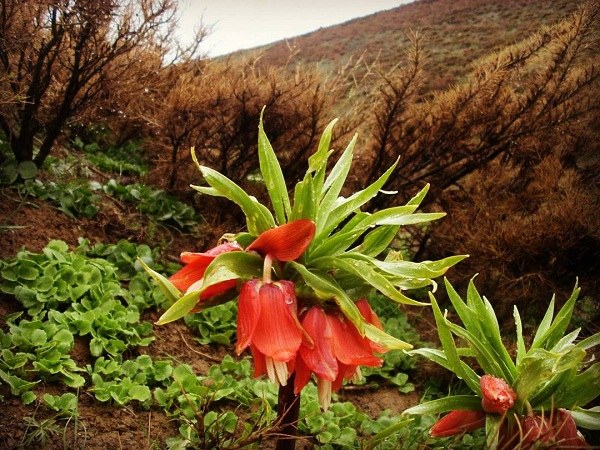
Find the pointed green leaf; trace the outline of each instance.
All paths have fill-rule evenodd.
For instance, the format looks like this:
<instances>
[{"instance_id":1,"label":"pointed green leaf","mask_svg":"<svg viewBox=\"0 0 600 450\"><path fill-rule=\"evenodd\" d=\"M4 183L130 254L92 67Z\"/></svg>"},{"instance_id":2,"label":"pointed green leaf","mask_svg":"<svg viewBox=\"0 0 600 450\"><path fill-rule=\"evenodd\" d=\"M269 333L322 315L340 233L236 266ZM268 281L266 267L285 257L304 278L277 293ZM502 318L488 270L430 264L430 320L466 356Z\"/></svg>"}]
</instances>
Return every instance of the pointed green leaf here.
<instances>
[{"instance_id":1,"label":"pointed green leaf","mask_svg":"<svg viewBox=\"0 0 600 450\"><path fill-rule=\"evenodd\" d=\"M505 419L502 416L493 414L487 414L486 417L485 429L486 435L486 450L496 450L498 447L500 432L500 428Z\"/></svg>"},{"instance_id":2,"label":"pointed green leaf","mask_svg":"<svg viewBox=\"0 0 600 450\"><path fill-rule=\"evenodd\" d=\"M374 270L371 264L351 258L329 257L324 257L311 262L311 266L316 267L325 272L329 272L333 269L340 269L361 278L376 289L391 299L399 303L419 306L423 306L428 304L411 299L396 289L393 285L386 277Z\"/></svg>"},{"instance_id":3,"label":"pointed green leaf","mask_svg":"<svg viewBox=\"0 0 600 450\"><path fill-rule=\"evenodd\" d=\"M281 168L274 151L264 131L263 120L264 107L261 113L259 123L258 152L260 169L275 213L278 224L283 224L287 222L285 218L291 216L291 207L286 185Z\"/></svg>"},{"instance_id":4,"label":"pointed green leaf","mask_svg":"<svg viewBox=\"0 0 600 450\"><path fill-rule=\"evenodd\" d=\"M181 318L190 312L198 302L200 298L200 291L193 291L186 294L181 297L163 313L156 323L158 325L163 325Z\"/></svg>"},{"instance_id":5,"label":"pointed green leaf","mask_svg":"<svg viewBox=\"0 0 600 450\"><path fill-rule=\"evenodd\" d=\"M246 217L248 231L255 236L275 226L275 222L270 211L255 198L249 195L240 187L235 183L217 171L208 167L199 164L194 151L192 150L192 157L206 181L212 188L222 196L227 198L238 205L242 210ZM204 187L196 187L199 191L210 195L214 195L212 190L207 189Z\"/></svg>"},{"instance_id":6,"label":"pointed green leaf","mask_svg":"<svg viewBox=\"0 0 600 450\"><path fill-rule=\"evenodd\" d=\"M324 213L326 218L324 227L318 222L315 240L324 238L349 215L377 195L379 191L384 185L395 168L398 162L397 160L381 177L369 186L361 191L357 192L348 198L343 200L339 203L328 213Z\"/></svg>"},{"instance_id":7,"label":"pointed green leaf","mask_svg":"<svg viewBox=\"0 0 600 450\"><path fill-rule=\"evenodd\" d=\"M573 291L570 297L557 314L552 323L543 334L538 337L539 329L532 348L541 347L549 349L553 347L563 336L566 331L571 320L573 309L581 289L576 286Z\"/></svg>"},{"instance_id":8,"label":"pointed green leaf","mask_svg":"<svg viewBox=\"0 0 600 450\"><path fill-rule=\"evenodd\" d=\"M526 354L526 350L523 335L522 323L520 315L516 306L514 306L513 314L515 322L517 337L516 363L517 366L519 366Z\"/></svg>"},{"instance_id":9,"label":"pointed green leaf","mask_svg":"<svg viewBox=\"0 0 600 450\"><path fill-rule=\"evenodd\" d=\"M377 221L377 225L402 225L400 226L409 225L430 222L444 217L447 213L417 213L413 214L395 217L385 218Z\"/></svg>"},{"instance_id":10,"label":"pointed green leaf","mask_svg":"<svg viewBox=\"0 0 600 450\"><path fill-rule=\"evenodd\" d=\"M380 226L366 234L361 244L357 247L353 249L354 252L361 253L368 256L375 257L388 248L391 243L398 233L400 226Z\"/></svg>"},{"instance_id":11,"label":"pointed green leaf","mask_svg":"<svg viewBox=\"0 0 600 450\"><path fill-rule=\"evenodd\" d=\"M543 346L543 342L541 342L541 339L550 327L553 318L554 312L554 307L555 299L553 295L545 314L542 320L539 325L535 335L532 343L531 348L538 348Z\"/></svg>"},{"instance_id":12,"label":"pointed green leaf","mask_svg":"<svg viewBox=\"0 0 600 450\"><path fill-rule=\"evenodd\" d=\"M595 346L600 345L600 333L596 333L596 334L584 339L577 344L576 347L583 350L587 350Z\"/></svg>"},{"instance_id":13,"label":"pointed green leaf","mask_svg":"<svg viewBox=\"0 0 600 450\"><path fill-rule=\"evenodd\" d=\"M600 363L595 363L582 373L577 375L570 380L569 384L562 384L555 394L554 399L555 407L562 407L568 409L572 409L578 406L584 406L599 396L600 396Z\"/></svg>"},{"instance_id":14,"label":"pointed green leaf","mask_svg":"<svg viewBox=\"0 0 600 450\"><path fill-rule=\"evenodd\" d=\"M296 262L292 261L287 263L296 270L307 284L315 293L318 297L324 300L332 299L336 302L342 312L355 326L361 335L365 336L365 323L361 313L356 305L340 287L334 279L327 274L312 270L310 270L303 265Z\"/></svg>"},{"instance_id":15,"label":"pointed green leaf","mask_svg":"<svg viewBox=\"0 0 600 450\"><path fill-rule=\"evenodd\" d=\"M441 344L449 366L454 373L460 378L464 380L466 384L470 387L472 391L479 395L481 392L479 384L479 377L472 371L465 370L461 361L449 327L449 323L445 318L441 311L433 294L429 293L430 298Z\"/></svg>"},{"instance_id":16,"label":"pointed green leaf","mask_svg":"<svg viewBox=\"0 0 600 450\"><path fill-rule=\"evenodd\" d=\"M167 278L150 268L141 258L137 258L137 260L144 269L157 283L159 287L163 293L170 303L174 303L181 297L181 293Z\"/></svg>"},{"instance_id":17,"label":"pointed green leaf","mask_svg":"<svg viewBox=\"0 0 600 450\"><path fill-rule=\"evenodd\" d=\"M419 206L422 201L428 192L430 185L428 182L414 197L410 199L407 205L414 205Z\"/></svg>"},{"instance_id":18,"label":"pointed green leaf","mask_svg":"<svg viewBox=\"0 0 600 450\"><path fill-rule=\"evenodd\" d=\"M573 409L571 413L578 427L591 430L600 430L600 406L596 406L588 409L579 408L579 407Z\"/></svg>"},{"instance_id":19,"label":"pointed green leaf","mask_svg":"<svg viewBox=\"0 0 600 450\"><path fill-rule=\"evenodd\" d=\"M455 410L481 410L481 397L470 395L455 395L443 398L425 402L407 409L402 413L405 414L417 415L430 414L437 414Z\"/></svg>"},{"instance_id":20,"label":"pointed green leaf","mask_svg":"<svg viewBox=\"0 0 600 450\"><path fill-rule=\"evenodd\" d=\"M413 346L408 343L398 339L386 333L375 326L369 323L365 323L365 336L372 341L383 346L388 348L390 350L407 350L412 348Z\"/></svg>"},{"instance_id":21,"label":"pointed green leaf","mask_svg":"<svg viewBox=\"0 0 600 450\"><path fill-rule=\"evenodd\" d=\"M309 174L303 180L295 186L293 209L289 220L292 221L302 219L315 220L316 212L316 194L315 183L313 179Z\"/></svg>"}]
</instances>

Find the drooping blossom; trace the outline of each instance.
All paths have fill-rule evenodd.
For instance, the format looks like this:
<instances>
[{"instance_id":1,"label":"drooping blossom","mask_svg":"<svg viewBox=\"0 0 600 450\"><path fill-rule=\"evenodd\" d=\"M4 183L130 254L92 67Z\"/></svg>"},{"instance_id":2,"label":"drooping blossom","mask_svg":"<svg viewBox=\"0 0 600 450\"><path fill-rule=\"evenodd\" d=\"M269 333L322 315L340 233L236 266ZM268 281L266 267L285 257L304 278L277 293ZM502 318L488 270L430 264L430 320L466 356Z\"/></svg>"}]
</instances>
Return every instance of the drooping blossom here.
<instances>
[{"instance_id":1,"label":"drooping blossom","mask_svg":"<svg viewBox=\"0 0 600 450\"><path fill-rule=\"evenodd\" d=\"M384 353L387 349L376 344L365 337L361 336L355 326L338 311L327 312L321 307L313 306L304 313L301 320L302 326L312 341L313 346L303 343L300 347L296 361L296 374L294 390L297 395L307 383L314 372L316 377L320 404L325 410L330 405L332 391L339 390L344 380L360 375L359 366L376 367L382 365L382 359L374 356L374 352ZM356 303L366 321L380 327L381 323L366 301L363 299Z\"/></svg>"},{"instance_id":2,"label":"drooping blossom","mask_svg":"<svg viewBox=\"0 0 600 450\"><path fill-rule=\"evenodd\" d=\"M184 292L200 288L206 269L215 258L224 253L243 250L237 242L228 242L217 246L203 253L183 252L180 256L181 262L185 264L184 267L170 277L169 280L177 289ZM235 280L229 280L213 285L203 292L201 298L208 298L223 292L235 286Z\"/></svg>"},{"instance_id":3,"label":"drooping blossom","mask_svg":"<svg viewBox=\"0 0 600 450\"><path fill-rule=\"evenodd\" d=\"M239 354L250 346L254 360L254 377L266 374L273 381L285 386L290 375L293 371L296 354L302 342L304 333L297 317L297 302L294 285L291 281L284 280L273 282L264 282L258 279L254 279L244 283L241 288L238 307L237 337L236 352Z\"/></svg>"},{"instance_id":4,"label":"drooping blossom","mask_svg":"<svg viewBox=\"0 0 600 450\"><path fill-rule=\"evenodd\" d=\"M289 261L299 258L310 244L315 234L315 223L309 220L301 219L268 230L259 235L256 240L247 247L245 251L255 251L264 256L263 279L252 279L243 284L240 293L238 306L237 339L236 351L239 354L249 346L254 359L254 377L266 374L273 381L285 386L290 375L294 370L296 354L304 337L310 343L297 317L297 302L294 283L287 280L272 281L272 260Z\"/></svg>"},{"instance_id":5,"label":"drooping blossom","mask_svg":"<svg viewBox=\"0 0 600 450\"><path fill-rule=\"evenodd\" d=\"M482 407L485 412L495 414L503 414L511 408L512 408L517 398L516 392L512 389L504 379L488 375L483 375L480 380L480 386L482 394Z\"/></svg>"},{"instance_id":6,"label":"drooping blossom","mask_svg":"<svg viewBox=\"0 0 600 450\"><path fill-rule=\"evenodd\" d=\"M484 411L476 410L455 410L450 412L437 421L430 429L430 435L433 437L447 437L475 430L484 426L485 424L486 414Z\"/></svg>"}]
</instances>

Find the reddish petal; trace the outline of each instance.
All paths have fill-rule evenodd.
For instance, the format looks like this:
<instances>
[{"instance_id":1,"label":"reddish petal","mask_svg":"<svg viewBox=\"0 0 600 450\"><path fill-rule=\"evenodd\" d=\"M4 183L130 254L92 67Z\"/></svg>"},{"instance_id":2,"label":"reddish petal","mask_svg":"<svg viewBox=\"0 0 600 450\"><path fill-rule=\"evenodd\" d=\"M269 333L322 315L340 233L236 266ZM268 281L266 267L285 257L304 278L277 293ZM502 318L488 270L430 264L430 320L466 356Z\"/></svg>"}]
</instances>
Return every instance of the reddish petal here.
<instances>
[{"instance_id":1,"label":"reddish petal","mask_svg":"<svg viewBox=\"0 0 600 450\"><path fill-rule=\"evenodd\" d=\"M206 268L213 258L207 263L206 258L198 258L186 265L181 269L170 277L169 280L175 287L181 291L185 291L193 284L203 278Z\"/></svg>"},{"instance_id":2,"label":"reddish petal","mask_svg":"<svg viewBox=\"0 0 600 450\"><path fill-rule=\"evenodd\" d=\"M220 245L213 248L204 253L183 252L180 256L181 261L186 264L184 267L169 278L172 284L181 291L185 291L194 283L198 281L203 277L207 267L219 254L241 250L240 245L235 242Z\"/></svg>"},{"instance_id":3,"label":"reddish petal","mask_svg":"<svg viewBox=\"0 0 600 450\"><path fill-rule=\"evenodd\" d=\"M480 380L480 385L482 393L482 408L488 413L504 414L507 411L513 406L517 396L513 389L507 384L505 380L489 375L483 375Z\"/></svg>"},{"instance_id":4,"label":"reddish petal","mask_svg":"<svg viewBox=\"0 0 600 450\"><path fill-rule=\"evenodd\" d=\"M527 416L522 422L522 426L523 436L522 443L527 446L539 442L551 442L554 438L554 434L549 419L541 415L533 415L531 416Z\"/></svg>"},{"instance_id":5,"label":"reddish petal","mask_svg":"<svg viewBox=\"0 0 600 450\"><path fill-rule=\"evenodd\" d=\"M564 409L558 409L553 412L552 422L556 440L558 444L565 448L579 449L582 448L584 449L589 447L583 438L579 436L576 424L571 413Z\"/></svg>"},{"instance_id":6,"label":"reddish petal","mask_svg":"<svg viewBox=\"0 0 600 450\"><path fill-rule=\"evenodd\" d=\"M380 320L376 314L371 308L369 304L366 299L361 299L355 303L361 313L367 322L373 325L382 330L384 329ZM384 353L389 350L387 347L383 346L369 340L370 346L372 351L378 353Z\"/></svg>"},{"instance_id":7,"label":"reddish petal","mask_svg":"<svg viewBox=\"0 0 600 450\"><path fill-rule=\"evenodd\" d=\"M275 259L281 261L290 261L295 260L302 255L313 239L316 227L314 222L304 219L294 221L263 232L254 242L247 247L246 251L256 251L263 255L269 254Z\"/></svg>"},{"instance_id":8,"label":"reddish petal","mask_svg":"<svg viewBox=\"0 0 600 450\"><path fill-rule=\"evenodd\" d=\"M295 395L299 395L301 391L306 385L310 379L313 372L311 371L300 356L297 356L295 364L295 370L294 391Z\"/></svg>"},{"instance_id":9,"label":"reddish petal","mask_svg":"<svg viewBox=\"0 0 600 450\"><path fill-rule=\"evenodd\" d=\"M332 389L334 392L339 390L342 386L344 379L348 379L352 378L355 374L358 366L354 365L346 365L338 361L338 374L336 378L332 384Z\"/></svg>"},{"instance_id":10,"label":"reddish petal","mask_svg":"<svg viewBox=\"0 0 600 450\"><path fill-rule=\"evenodd\" d=\"M245 282L241 287L238 304L237 337L236 352L239 354L251 343L261 314L261 303L259 300L259 290L262 284L261 280L255 279Z\"/></svg>"},{"instance_id":11,"label":"reddish petal","mask_svg":"<svg viewBox=\"0 0 600 450\"><path fill-rule=\"evenodd\" d=\"M266 367L265 356L255 347L251 343L250 348L253 358L254 363L254 367L253 376L257 378L267 373Z\"/></svg>"},{"instance_id":12,"label":"reddish petal","mask_svg":"<svg viewBox=\"0 0 600 450\"><path fill-rule=\"evenodd\" d=\"M371 344L369 340L360 336L354 325L345 319L337 315L328 315L327 317L333 332L334 338L334 353L337 359L344 364L351 366L365 366L376 367L382 365L382 359L378 358L374 356L371 348Z\"/></svg>"},{"instance_id":13,"label":"reddish petal","mask_svg":"<svg viewBox=\"0 0 600 450\"><path fill-rule=\"evenodd\" d=\"M214 296L222 294L230 289L234 288L237 284L237 279L227 280L215 284L210 286L202 292L201 296L201 300L204 300Z\"/></svg>"},{"instance_id":14,"label":"reddish petal","mask_svg":"<svg viewBox=\"0 0 600 450\"><path fill-rule=\"evenodd\" d=\"M446 437L474 430L483 427L485 424L485 419L486 415L484 411L455 410L450 412L435 423L430 430L430 435L434 437Z\"/></svg>"},{"instance_id":15,"label":"reddish petal","mask_svg":"<svg viewBox=\"0 0 600 450\"><path fill-rule=\"evenodd\" d=\"M333 331L330 325L325 312L320 308L313 306L305 315L302 320L302 326L306 332L311 338L314 344L312 348L302 344L299 350L301 358L306 365L320 378L330 381L334 381L338 373L338 365L334 354Z\"/></svg>"},{"instance_id":16,"label":"reddish petal","mask_svg":"<svg viewBox=\"0 0 600 450\"><path fill-rule=\"evenodd\" d=\"M254 331L252 338L253 344L266 356L272 357L274 361L289 361L295 357L302 340L302 331L298 324L297 318L292 317L291 305L297 302L294 294L291 298L277 283L266 283L261 286L258 294L260 305L260 315L259 322Z\"/></svg>"}]
</instances>

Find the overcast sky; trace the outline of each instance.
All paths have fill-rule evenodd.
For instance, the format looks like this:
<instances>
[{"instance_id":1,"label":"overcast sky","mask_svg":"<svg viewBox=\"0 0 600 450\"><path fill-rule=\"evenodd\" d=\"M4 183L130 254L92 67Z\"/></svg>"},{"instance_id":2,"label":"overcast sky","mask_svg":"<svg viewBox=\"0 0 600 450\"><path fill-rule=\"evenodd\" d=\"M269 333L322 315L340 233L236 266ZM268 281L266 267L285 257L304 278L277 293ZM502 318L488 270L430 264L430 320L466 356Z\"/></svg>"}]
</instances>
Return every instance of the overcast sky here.
<instances>
[{"instance_id":1,"label":"overcast sky","mask_svg":"<svg viewBox=\"0 0 600 450\"><path fill-rule=\"evenodd\" d=\"M410 3L414 0L179 0L182 13L179 29L180 36L184 40L191 35L195 25L201 22L212 27L212 31L201 48L211 56L226 54L239 49L250 48L313 31L319 28L344 22L353 18L368 15L378 11L394 8L402 4Z\"/></svg>"}]
</instances>

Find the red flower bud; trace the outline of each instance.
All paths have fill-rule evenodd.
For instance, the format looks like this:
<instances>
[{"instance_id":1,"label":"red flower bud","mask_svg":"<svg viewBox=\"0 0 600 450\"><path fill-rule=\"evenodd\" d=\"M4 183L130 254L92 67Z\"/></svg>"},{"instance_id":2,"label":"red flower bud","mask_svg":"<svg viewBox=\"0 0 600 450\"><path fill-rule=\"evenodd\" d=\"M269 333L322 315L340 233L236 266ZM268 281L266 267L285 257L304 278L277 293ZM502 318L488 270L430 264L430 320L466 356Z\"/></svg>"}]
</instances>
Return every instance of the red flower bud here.
<instances>
[{"instance_id":1,"label":"red flower bud","mask_svg":"<svg viewBox=\"0 0 600 450\"><path fill-rule=\"evenodd\" d=\"M268 230L260 234L255 241L247 247L246 251L256 251L264 256L269 255L279 261L293 261L300 257L309 246L314 236L316 228L315 223L309 220L301 219Z\"/></svg>"},{"instance_id":2,"label":"red flower bud","mask_svg":"<svg viewBox=\"0 0 600 450\"><path fill-rule=\"evenodd\" d=\"M503 414L513 406L517 396L513 389L507 384L505 380L488 375L483 375L480 380L480 385L482 393L482 407L485 412L490 413Z\"/></svg>"},{"instance_id":3,"label":"red flower bud","mask_svg":"<svg viewBox=\"0 0 600 450\"><path fill-rule=\"evenodd\" d=\"M430 435L433 437L446 437L474 430L483 427L485 424L486 415L484 411L462 410L456 410L450 412L435 423L430 430Z\"/></svg>"}]
</instances>

